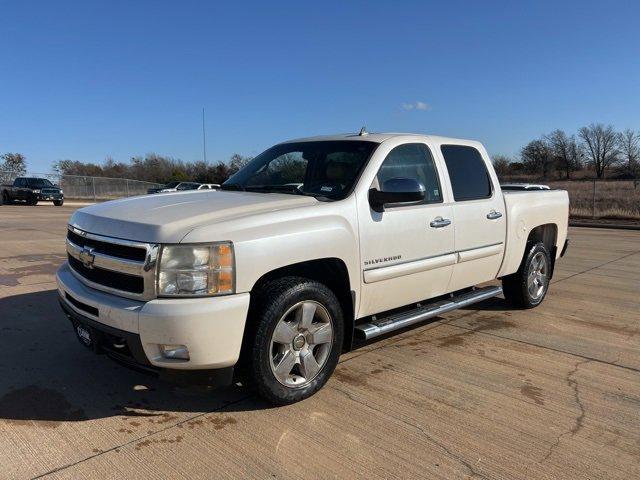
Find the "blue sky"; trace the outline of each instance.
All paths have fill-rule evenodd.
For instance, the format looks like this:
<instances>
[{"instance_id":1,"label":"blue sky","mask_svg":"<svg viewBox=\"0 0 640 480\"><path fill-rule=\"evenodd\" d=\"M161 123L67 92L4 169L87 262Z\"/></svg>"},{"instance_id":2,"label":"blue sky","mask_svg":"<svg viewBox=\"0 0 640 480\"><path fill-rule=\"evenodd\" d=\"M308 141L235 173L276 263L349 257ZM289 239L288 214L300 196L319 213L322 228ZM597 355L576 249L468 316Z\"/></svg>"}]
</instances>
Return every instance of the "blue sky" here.
<instances>
[{"instance_id":1,"label":"blue sky","mask_svg":"<svg viewBox=\"0 0 640 480\"><path fill-rule=\"evenodd\" d=\"M0 1L0 151L25 153L31 171L48 171L52 162L63 158L99 162L107 157L127 161L131 156L154 152L188 160L202 159L201 108L206 107L207 155L210 161L227 159L232 153L256 154L276 142L293 137L353 131L366 124L370 131L410 131L474 138L484 142L491 153L515 154L527 140L558 127L572 132L591 122L612 123L615 127L640 129L640 41L637 36L640 2L493 2L489 1L387 2L282 2L104 1Z\"/></svg>"}]
</instances>

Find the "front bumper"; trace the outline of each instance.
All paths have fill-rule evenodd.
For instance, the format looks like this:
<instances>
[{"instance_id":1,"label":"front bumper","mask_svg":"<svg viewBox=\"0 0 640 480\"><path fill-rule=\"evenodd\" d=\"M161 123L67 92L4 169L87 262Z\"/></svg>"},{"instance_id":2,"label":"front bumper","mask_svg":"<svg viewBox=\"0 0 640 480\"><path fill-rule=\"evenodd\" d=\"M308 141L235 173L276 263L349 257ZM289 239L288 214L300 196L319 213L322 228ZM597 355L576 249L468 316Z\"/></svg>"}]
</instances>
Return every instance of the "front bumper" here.
<instances>
[{"instance_id":1,"label":"front bumper","mask_svg":"<svg viewBox=\"0 0 640 480\"><path fill-rule=\"evenodd\" d=\"M134 363L145 368L187 371L221 369L235 366L239 358L250 299L248 293L217 297L173 299L159 299L143 302L119 297L88 287L77 278L66 263L59 268L56 276L61 305L71 320L85 324L100 332L117 335L125 339ZM163 358L159 345L185 345L189 351L189 360Z\"/></svg>"},{"instance_id":2,"label":"front bumper","mask_svg":"<svg viewBox=\"0 0 640 480\"><path fill-rule=\"evenodd\" d=\"M62 194L46 194L40 193L36 195L38 200L41 201L57 201L64 200L64 195Z\"/></svg>"}]
</instances>

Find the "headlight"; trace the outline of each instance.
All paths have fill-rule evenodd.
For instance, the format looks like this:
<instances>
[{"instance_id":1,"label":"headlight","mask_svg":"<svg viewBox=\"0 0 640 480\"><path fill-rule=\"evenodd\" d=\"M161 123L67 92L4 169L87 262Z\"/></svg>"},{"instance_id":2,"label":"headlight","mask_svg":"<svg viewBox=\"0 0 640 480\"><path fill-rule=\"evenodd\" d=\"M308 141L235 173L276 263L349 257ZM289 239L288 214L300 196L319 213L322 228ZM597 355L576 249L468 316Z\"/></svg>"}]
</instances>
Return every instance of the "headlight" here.
<instances>
[{"instance_id":1,"label":"headlight","mask_svg":"<svg viewBox=\"0 0 640 480\"><path fill-rule=\"evenodd\" d=\"M39 194L40 194L41 190L39 189L34 189L33 188L32 193Z\"/></svg>"},{"instance_id":2,"label":"headlight","mask_svg":"<svg viewBox=\"0 0 640 480\"><path fill-rule=\"evenodd\" d=\"M62 189L60 189L59 193L62 194L64 193Z\"/></svg>"},{"instance_id":3,"label":"headlight","mask_svg":"<svg viewBox=\"0 0 640 480\"><path fill-rule=\"evenodd\" d=\"M232 242L218 242L213 244L191 245L177 245L163 246L160 253L160 260L157 283L157 291L159 296L203 296L220 295L234 293L234 254Z\"/></svg>"}]
</instances>

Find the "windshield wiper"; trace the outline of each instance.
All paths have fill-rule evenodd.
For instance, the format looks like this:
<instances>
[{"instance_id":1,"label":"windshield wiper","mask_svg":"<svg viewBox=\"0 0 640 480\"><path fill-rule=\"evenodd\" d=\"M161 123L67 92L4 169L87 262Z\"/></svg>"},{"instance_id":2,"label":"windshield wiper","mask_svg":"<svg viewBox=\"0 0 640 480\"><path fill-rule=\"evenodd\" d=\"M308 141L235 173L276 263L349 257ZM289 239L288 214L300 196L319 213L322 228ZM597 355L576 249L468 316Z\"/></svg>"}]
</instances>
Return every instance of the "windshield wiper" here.
<instances>
[{"instance_id":1,"label":"windshield wiper","mask_svg":"<svg viewBox=\"0 0 640 480\"><path fill-rule=\"evenodd\" d=\"M254 185L246 187L245 186L245 190L250 191L268 192L287 193L291 193L303 195L308 195L308 194L299 189L299 185Z\"/></svg>"},{"instance_id":2,"label":"windshield wiper","mask_svg":"<svg viewBox=\"0 0 640 480\"><path fill-rule=\"evenodd\" d=\"M239 184L222 184L220 188L223 190L236 191L245 191L245 187Z\"/></svg>"}]
</instances>

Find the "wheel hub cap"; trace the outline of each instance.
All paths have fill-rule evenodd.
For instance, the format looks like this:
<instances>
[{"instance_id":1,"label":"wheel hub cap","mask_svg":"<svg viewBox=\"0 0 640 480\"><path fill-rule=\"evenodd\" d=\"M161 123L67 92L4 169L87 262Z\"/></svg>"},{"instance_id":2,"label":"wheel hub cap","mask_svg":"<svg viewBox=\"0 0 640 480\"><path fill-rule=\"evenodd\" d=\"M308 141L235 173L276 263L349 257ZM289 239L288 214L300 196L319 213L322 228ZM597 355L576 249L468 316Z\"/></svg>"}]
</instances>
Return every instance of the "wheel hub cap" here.
<instances>
[{"instance_id":1,"label":"wheel hub cap","mask_svg":"<svg viewBox=\"0 0 640 480\"><path fill-rule=\"evenodd\" d=\"M292 388L298 388L306 386L318 375L327 362L331 351L333 340L333 321L327 309L322 305L314 301L304 301L296 304L283 315L276 325L273 332L270 345L270 366L275 377L282 385Z\"/></svg>"},{"instance_id":2,"label":"wheel hub cap","mask_svg":"<svg viewBox=\"0 0 640 480\"><path fill-rule=\"evenodd\" d=\"M301 350L304 346L306 342L305 337L301 334L294 338L292 345L293 349L297 351Z\"/></svg>"},{"instance_id":3,"label":"wheel hub cap","mask_svg":"<svg viewBox=\"0 0 640 480\"><path fill-rule=\"evenodd\" d=\"M532 299L536 300L542 297L547 287L548 280L547 265L547 257L541 252L537 252L534 256L530 264L527 279L527 286L528 292Z\"/></svg>"}]
</instances>

